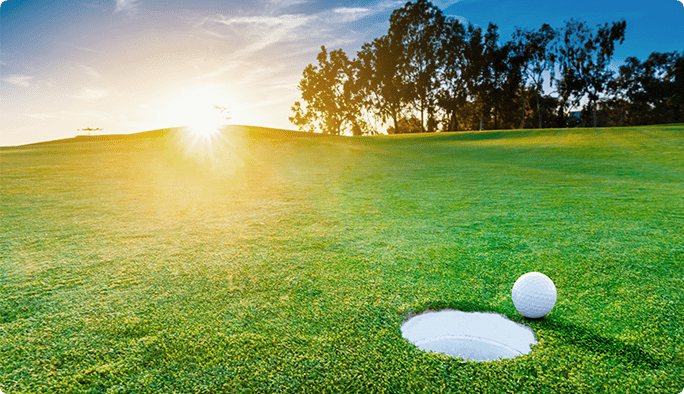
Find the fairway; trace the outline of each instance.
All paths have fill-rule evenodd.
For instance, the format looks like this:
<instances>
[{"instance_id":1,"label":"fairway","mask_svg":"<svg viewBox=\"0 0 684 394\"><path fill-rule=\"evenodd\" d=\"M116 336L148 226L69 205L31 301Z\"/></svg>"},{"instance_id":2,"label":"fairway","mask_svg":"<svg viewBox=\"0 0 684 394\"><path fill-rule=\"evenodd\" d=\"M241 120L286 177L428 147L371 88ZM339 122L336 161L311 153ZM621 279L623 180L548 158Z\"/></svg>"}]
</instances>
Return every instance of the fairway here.
<instances>
[{"instance_id":1,"label":"fairway","mask_svg":"<svg viewBox=\"0 0 684 394\"><path fill-rule=\"evenodd\" d=\"M0 390L7 394L48 393L386 392L561 393L681 393L684 382L684 125L623 128L522 130L363 137L334 137L238 126L229 127L211 147L191 142L177 130L156 138L51 143L0 149ZM529 355L507 360L477 363L421 351L401 337L400 324L418 312L445 309L500 313L533 329L539 342ZM515 311L510 291L518 276L530 271L541 271L553 280L559 294L554 309L544 319L528 320Z\"/></svg>"}]
</instances>

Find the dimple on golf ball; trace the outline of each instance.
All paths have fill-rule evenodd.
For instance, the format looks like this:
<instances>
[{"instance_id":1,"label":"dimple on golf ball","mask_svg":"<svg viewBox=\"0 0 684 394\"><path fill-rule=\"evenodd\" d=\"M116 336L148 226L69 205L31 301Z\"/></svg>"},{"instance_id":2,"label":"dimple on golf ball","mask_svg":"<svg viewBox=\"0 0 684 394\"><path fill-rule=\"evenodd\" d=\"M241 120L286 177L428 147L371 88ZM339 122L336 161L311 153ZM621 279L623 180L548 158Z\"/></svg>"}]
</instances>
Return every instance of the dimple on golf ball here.
<instances>
[{"instance_id":1,"label":"dimple on golf ball","mask_svg":"<svg viewBox=\"0 0 684 394\"><path fill-rule=\"evenodd\" d=\"M512 300L519 313L528 318L539 318L545 316L551 311L555 304L557 296L556 288L552 280L544 274L537 272L529 272L519 277L513 286L512 291Z\"/></svg>"}]
</instances>

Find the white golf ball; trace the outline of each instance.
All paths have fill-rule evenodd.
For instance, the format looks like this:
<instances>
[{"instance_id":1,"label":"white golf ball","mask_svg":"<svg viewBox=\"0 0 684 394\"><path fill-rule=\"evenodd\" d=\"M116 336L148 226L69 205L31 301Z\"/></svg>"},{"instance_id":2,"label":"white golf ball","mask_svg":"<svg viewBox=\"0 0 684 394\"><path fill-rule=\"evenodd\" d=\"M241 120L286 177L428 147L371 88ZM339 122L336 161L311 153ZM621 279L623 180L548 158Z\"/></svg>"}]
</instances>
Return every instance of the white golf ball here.
<instances>
[{"instance_id":1,"label":"white golf ball","mask_svg":"<svg viewBox=\"0 0 684 394\"><path fill-rule=\"evenodd\" d=\"M555 304L557 296L556 288L552 280L544 274L537 272L529 272L519 277L512 288L512 300L519 313L528 318L539 318L546 315L551 311Z\"/></svg>"}]
</instances>

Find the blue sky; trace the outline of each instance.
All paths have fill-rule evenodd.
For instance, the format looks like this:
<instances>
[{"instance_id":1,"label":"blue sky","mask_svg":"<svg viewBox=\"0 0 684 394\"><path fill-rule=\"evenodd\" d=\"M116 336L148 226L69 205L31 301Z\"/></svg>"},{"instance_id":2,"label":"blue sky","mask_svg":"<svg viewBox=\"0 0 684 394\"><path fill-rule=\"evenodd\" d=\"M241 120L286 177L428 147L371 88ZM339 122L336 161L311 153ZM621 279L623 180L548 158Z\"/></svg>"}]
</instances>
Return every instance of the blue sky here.
<instances>
[{"instance_id":1,"label":"blue sky","mask_svg":"<svg viewBox=\"0 0 684 394\"><path fill-rule=\"evenodd\" d=\"M365 43L385 33L391 11L405 2L389 0L354 1L263 0L259 1L163 0L4 0L0 6L0 146L15 145L75 136L82 127L102 127L104 133L130 133L160 128L193 124L219 115L212 106L223 106L231 109L232 123L289 128L290 107L299 97L297 86L305 66L313 62L322 44L331 49L343 48L351 57ZM619 62L628 56L646 57L654 51L684 50L684 30L678 26L684 19L684 0L653 0L649 2L535 0L522 3L514 0L433 1L448 14L484 27L490 20L500 25L502 40L509 39L514 25L537 28L546 22L557 28L570 17L588 21L591 25L627 19L627 39L615 56Z\"/></svg>"}]
</instances>

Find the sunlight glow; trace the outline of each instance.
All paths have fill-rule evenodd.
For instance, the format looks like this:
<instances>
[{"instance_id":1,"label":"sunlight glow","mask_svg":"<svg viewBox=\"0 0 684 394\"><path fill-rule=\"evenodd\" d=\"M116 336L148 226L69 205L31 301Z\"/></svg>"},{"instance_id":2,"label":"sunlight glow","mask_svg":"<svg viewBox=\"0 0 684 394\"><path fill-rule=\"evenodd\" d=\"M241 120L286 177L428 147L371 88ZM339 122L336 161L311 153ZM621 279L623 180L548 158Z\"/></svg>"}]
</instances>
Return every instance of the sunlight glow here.
<instances>
[{"instance_id":1,"label":"sunlight glow","mask_svg":"<svg viewBox=\"0 0 684 394\"><path fill-rule=\"evenodd\" d=\"M226 140L225 136L221 133L222 125L212 120L198 121L187 127L187 135L183 138L185 147L185 156L198 156L216 160L216 155L218 151L224 147Z\"/></svg>"},{"instance_id":2,"label":"sunlight glow","mask_svg":"<svg viewBox=\"0 0 684 394\"><path fill-rule=\"evenodd\" d=\"M189 126L190 131L196 138L210 141L217 137L220 132L220 129L222 125L217 122L209 121L199 121Z\"/></svg>"},{"instance_id":3,"label":"sunlight glow","mask_svg":"<svg viewBox=\"0 0 684 394\"><path fill-rule=\"evenodd\" d=\"M158 117L160 124L164 124L168 127L186 127L186 134L183 140L187 154L214 157L217 147L216 145L223 136L221 131L228 121L221 111L216 109L217 106L230 107L232 103L224 86L215 84L206 84L202 85L188 85L177 88L176 92L158 104Z\"/></svg>"},{"instance_id":4,"label":"sunlight glow","mask_svg":"<svg viewBox=\"0 0 684 394\"><path fill-rule=\"evenodd\" d=\"M212 134L214 126L219 126L228 122L215 107L220 106L226 107L230 110L233 104L224 85L207 84L205 85L194 85L179 87L176 92L158 104L158 117L161 123L166 124L170 127L186 126L196 130L199 134Z\"/></svg>"},{"instance_id":5,"label":"sunlight glow","mask_svg":"<svg viewBox=\"0 0 684 394\"><path fill-rule=\"evenodd\" d=\"M181 154L180 160L187 164L188 168L202 168L203 173L209 176L232 176L243 168L246 160L250 160L251 154L245 147L239 126L227 127L229 123L234 123L234 114L239 118L245 114L234 97L237 93L225 84L203 84L191 83L178 86L162 98L151 104L149 109L156 113L158 127L183 127L183 131L174 140L175 149Z\"/></svg>"}]
</instances>

